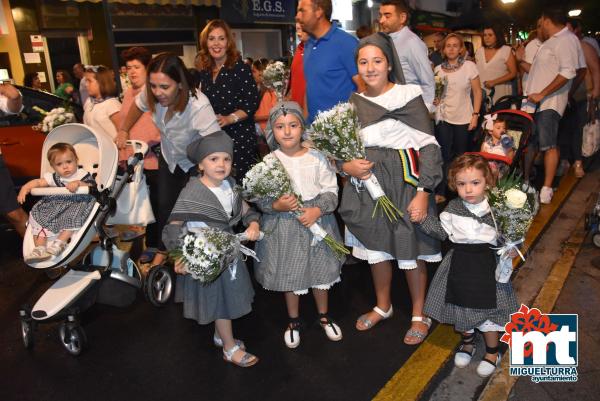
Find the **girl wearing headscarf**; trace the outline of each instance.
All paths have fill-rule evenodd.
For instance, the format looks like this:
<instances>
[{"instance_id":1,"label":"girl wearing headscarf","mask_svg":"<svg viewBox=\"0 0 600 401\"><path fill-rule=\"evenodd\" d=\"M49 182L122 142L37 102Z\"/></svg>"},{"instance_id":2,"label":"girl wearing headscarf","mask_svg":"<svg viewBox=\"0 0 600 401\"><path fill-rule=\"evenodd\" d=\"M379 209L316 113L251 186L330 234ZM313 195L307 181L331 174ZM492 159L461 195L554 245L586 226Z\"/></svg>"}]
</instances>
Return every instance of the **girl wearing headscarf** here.
<instances>
[{"instance_id":1,"label":"girl wearing headscarf","mask_svg":"<svg viewBox=\"0 0 600 401\"><path fill-rule=\"evenodd\" d=\"M181 236L207 226L213 227L226 232L233 233L233 228L241 221L248 227L245 232L249 240L255 240L259 237L258 213L247 207L235 187L235 182L230 176L233 157L233 140L223 131L218 131L210 135L199 138L187 146L187 158L197 166L200 175L190 179L181 192L171 212L168 223L163 230L163 242L169 250L177 249ZM186 273L185 262L176 259L174 269L178 274L176 288L175 301L183 303L184 317L195 320L200 324L205 325L215 321L214 345L223 348L223 357L226 361L242 367L248 367L257 363L259 358L247 352L243 342L234 338L231 321L247 314L251 311L254 292L249 274L242 258L238 256L235 267L226 270L211 283L202 283Z\"/></svg>"},{"instance_id":2,"label":"girl wearing headscarf","mask_svg":"<svg viewBox=\"0 0 600 401\"><path fill-rule=\"evenodd\" d=\"M313 242L313 236L308 228L317 221L329 235L341 242L341 236L333 213L338 203L338 189L335 172L325 156L317 151L303 146L302 141L305 125L301 107L296 102L280 102L271 110L266 129L266 138L273 151L264 158L276 158L282 163L292 182L296 193L301 197L303 204L291 193L276 199L261 199L256 203L262 211L261 226L267 235L256 246L257 255L260 260L255 266L256 279L267 290L284 292L289 319L284 335L285 345L295 349L300 343L299 295L307 294L311 288L319 314L319 322L327 337L332 341L342 340L342 331L328 314L328 289L339 281L342 262L323 241ZM303 214L290 213L298 211Z\"/></svg>"},{"instance_id":3,"label":"girl wearing headscarf","mask_svg":"<svg viewBox=\"0 0 600 401\"><path fill-rule=\"evenodd\" d=\"M379 322L392 316L393 312L391 297L392 262L396 261L399 268L405 271L412 300L412 324L404 339L405 344L413 345L422 342L427 334L432 321L423 314L427 280L425 262L441 261L439 242L421 232L413 223L424 216L437 213L431 194L442 178L440 147L434 137L432 123L422 97L422 91L418 85L406 85L393 43L387 34L377 33L360 40L357 50L357 61L359 73L366 85L366 92L353 94L350 100L355 106L361 125L360 136L366 148L367 160L355 160L339 165L344 174L351 176L345 186L339 212L346 225L345 244L353 247L353 256L370 263L377 300L373 310L359 317L356 324L358 330L368 330ZM384 215L372 215L376 203L360 184L360 180L367 178L374 173L385 193L403 213L399 220L392 222Z\"/></svg>"}]
</instances>

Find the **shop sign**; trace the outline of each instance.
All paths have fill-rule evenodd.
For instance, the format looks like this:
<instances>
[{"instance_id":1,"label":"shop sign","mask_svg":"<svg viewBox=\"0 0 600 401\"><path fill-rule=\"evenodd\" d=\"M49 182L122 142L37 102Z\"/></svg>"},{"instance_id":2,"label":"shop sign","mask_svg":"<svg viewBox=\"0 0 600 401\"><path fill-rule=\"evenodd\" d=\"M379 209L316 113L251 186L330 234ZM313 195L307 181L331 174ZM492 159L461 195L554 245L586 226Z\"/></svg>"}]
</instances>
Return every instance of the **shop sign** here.
<instances>
[{"instance_id":1,"label":"shop sign","mask_svg":"<svg viewBox=\"0 0 600 401\"><path fill-rule=\"evenodd\" d=\"M254 23L258 22L281 23L293 23L295 19L295 4L294 0L221 0L220 18L230 23Z\"/></svg>"}]
</instances>

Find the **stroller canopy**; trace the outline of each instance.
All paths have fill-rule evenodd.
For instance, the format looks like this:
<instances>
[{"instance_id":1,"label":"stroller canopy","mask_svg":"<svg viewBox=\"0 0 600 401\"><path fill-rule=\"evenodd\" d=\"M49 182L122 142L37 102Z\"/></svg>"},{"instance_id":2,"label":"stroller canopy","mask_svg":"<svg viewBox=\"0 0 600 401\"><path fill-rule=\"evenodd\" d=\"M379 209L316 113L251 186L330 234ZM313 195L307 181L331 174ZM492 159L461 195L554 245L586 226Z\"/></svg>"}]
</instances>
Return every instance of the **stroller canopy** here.
<instances>
[{"instance_id":1,"label":"stroller canopy","mask_svg":"<svg viewBox=\"0 0 600 401\"><path fill-rule=\"evenodd\" d=\"M64 142L73 145L77 153L79 166L92 174L96 174L95 179L99 190L112 187L115 181L118 163L118 150L112 139L105 135L96 133L91 127L81 124L73 123L59 126L51 131L44 142L42 150L42 159L40 176L48 172L52 173L54 171L46 157L48 151L55 143Z\"/></svg>"}]
</instances>

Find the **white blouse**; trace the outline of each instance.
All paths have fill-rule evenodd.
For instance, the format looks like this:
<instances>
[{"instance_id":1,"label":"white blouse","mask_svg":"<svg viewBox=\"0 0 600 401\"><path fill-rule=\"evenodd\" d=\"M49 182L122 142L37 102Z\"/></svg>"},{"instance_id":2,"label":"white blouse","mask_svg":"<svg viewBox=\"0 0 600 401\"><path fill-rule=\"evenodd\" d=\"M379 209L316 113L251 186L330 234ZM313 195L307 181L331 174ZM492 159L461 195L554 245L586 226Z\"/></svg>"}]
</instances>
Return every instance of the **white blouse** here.
<instances>
[{"instance_id":1,"label":"white blouse","mask_svg":"<svg viewBox=\"0 0 600 401\"><path fill-rule=\"evenodd\" d=\"M412 148L417 150L430 144L435 144L439 146L434 136L415 129L397 120L391 119L387 119L364 128L360 130L360 135L365 147L378 147L394 149L407 149ZM410 100L422 95L421 87L417 85L408 84L406 85L396 85L385 93L375 97L368 97L363 93L359 95L389 110L393 110L405 106Z\"/></svg>"},{"instance_id":2,"label":"white blouse","mask_svg":"<svg viewBox=\"0 0 600 401\"><path fill-rule=\"evenodd\" d=\"M485 57L485 47L480 47L477 51L475 57L476 62L479 73L482 86L483 86L484 82L494 80L508 73L507 61L511 54L511 48L505 44L497 50L492 58L488 62ZM512 94L512 86L510 81L496 85L493 101L497 100L504 96Z\"/></svg>"},{"instance_id":3,"label":"white blouse","mask_svg":"<svg viewBox=\"0 0 600 401\"><path fill-rule=\"evenodd\" d=\"M215 195L218 199L221 204L228 215L231 216L233 211L233 199L234 195L231 186L227 180L223 180L219 187L208 187Z\"/></svg>"},{"instance_id":4,"label":"white blouse","mask_svg":"<svg viewBox=\"0 0 600 401\"><path fill-rule=\"evenodd\" d=\"M449 237L450 241L454 243L473 244L488 243L496 245L497 232L494 227L479 222L473 218L460 216L446 212L441 212L440 217L441 224ZM471 204L463 201L463 203L468 210L477 216L481 217L490 212L490 207L486 197L483 201L477 204Z\"/></svg>"},{"instance_id":5,"label":"white blouse","mask_svg":"<svg viewBox=\"0 0 600 401\"><path fill-rule=\"evenodd\" d=\"M338 189L336 175L335 171L325 156L319 152L313 149L309 149L305 154L297 157L290 157L278 149L273 152L281 162L285 168L292 181L295 191L306 201L313 199L322 193L330 192L338 195Z\"/></svg>"},{"instance_id":6,"label":"white blouse","mask_svg":"<svg viewBox=\"0 0 600 401\"><path fill-rule=\"evenodd\" d=\"M471 81L479 76L478 68L473 62L466 60L462 66L457 70L450 72L444 71L440 64L435 69L435 74L441 77L446 77L447 81L447 86L444 91L441 101L440 109L441 119L451 124L460 125L469 124L471 120L473 111L473 106L471 98Z\"/></svg>"},{"instance_id":7,"label":"white blouse","mask_svg":"<svg viewBox=\"0 0 600 401\"><path fill-rule=\"evenodd\" d=\"M114 140L117 135L117 130L110 117L120 111L121 104L117 98L110 98L98 103L93 103L90 97L88 98L84 106L84 114L83 119L85 124L89 126L97 132L105 135Z\"/></svg>"}]
</instances>

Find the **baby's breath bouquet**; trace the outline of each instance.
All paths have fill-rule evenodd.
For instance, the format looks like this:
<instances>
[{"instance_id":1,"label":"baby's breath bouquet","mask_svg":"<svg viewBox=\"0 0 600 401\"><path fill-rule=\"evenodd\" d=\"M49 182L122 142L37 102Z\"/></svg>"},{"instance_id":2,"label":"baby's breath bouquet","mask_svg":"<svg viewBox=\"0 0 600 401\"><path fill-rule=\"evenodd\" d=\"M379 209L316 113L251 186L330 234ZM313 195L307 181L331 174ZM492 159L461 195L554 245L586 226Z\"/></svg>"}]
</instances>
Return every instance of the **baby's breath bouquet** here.
<instances>
[{"instance_id":1,"label":"baby's breath bouquet","mask_svg":"<svg viewBox=\"0 0 600 401\"><path fill-rule=\"evenodd\" d=\"M75 122L75 116L70 109L63 107L55 108L50 111L49 112L37 106L33 106L32 109L44 116L43 120L38 125L34 126L34 128L48 134L52 129L64 124Z\"/></svg>"},{"instance_id":2,"label":"baby's breath bouquet","mask_svg":"<svg viewBox=\"0 0 600 401\"><path fill-rule=\"evenodd\" d=\"M234 235L213 227L203 227L187 233L180 240L180 247L173 250L168 254L174 259L182 260L185 264L185 269L195 279L205 284L209 284L218 278L221 273L230 266L235 265L239 251L239 239ZM235 271L232 271L232 279L235 279Z\"/></svg>"},{"instance_id":3,"label":"baby's breath bouquet","mask_svg":"<svg viewBox=\"0 0 600 401\"><path fill-rule=\"evenodd\" d=\"M268 64L262 74L263 78L263 84L268 88L273 89L276 95L278 101L283 101L288 86L289 78L289 69L282 61L276 61Z\"/></svg>"},{"instance_id":4,"label":"baby's breath bouquet","mask_svg":"<svg viewBox=\"0 0 600 401\"><path fill-rule=\"evenodd\" d=\"M500 179L495 187L489 192L488 199L499 236L500 247L497 252L500 256L500 260L496 269L496 281L503 283L508 282L512 273L512 259L510 255L512 250L516 250L520 257L525 260L518 247L523 242L535 215L539 209L539 204L536 190L528 184L524 184L520 177L513 174L511 174Z\"/></svg>"},{"instance_id":5,"label":"baby's breath bouquet","mask_svg":"<svg viewBox=\"0 0 600 401\"><path fill-rule=\"evenodd\" d=\"M278 158L274 154L269 154L263 158L263 160L252 167L246 174L242 182L243 190L242 195L250 201L255 201L259 199L277 199L286 194L293 194L297 199L299 207L302 207L302 200L300 195L296 194L291 180L285 168ZM341 243L337 241L329 234L316 222L308 228L314 237L313 243L323 240L340 260L350 251ZM298 211L291 211L297 216L302 213Z\"/></svg>"},{"instance_id":6,"label":"baby's breath bouquet","mask_svg":"<svg viewBox=\"0 0 600 401\"><path fill-rule=\"evenodd\" d=\"M366 159L366 152L359 134L360 127L356 112L350 103L346 102L338 104L331 109L317 114L311 126L309 137L315 148L332 158L344 162L359 159ZM385 194L375 175L371 174L369 178L362 180L358 180L352 177L351 181L356 187L364 186L376 203L372 214L373 218L379 210L387 216L390 221L395 221L403 214Z\"/></svg>"}]
</instances>

